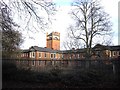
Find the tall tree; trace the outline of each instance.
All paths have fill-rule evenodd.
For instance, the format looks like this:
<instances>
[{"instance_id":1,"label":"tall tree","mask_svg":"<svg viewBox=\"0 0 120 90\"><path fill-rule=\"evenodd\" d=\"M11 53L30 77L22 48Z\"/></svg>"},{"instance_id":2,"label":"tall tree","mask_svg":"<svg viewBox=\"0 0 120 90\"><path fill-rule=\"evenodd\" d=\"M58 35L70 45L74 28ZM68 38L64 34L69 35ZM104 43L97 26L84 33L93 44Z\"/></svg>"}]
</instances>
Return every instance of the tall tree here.
<instances>
[{"instance_id":1,"label":"tall tree","mask_svg":"<svg viewBox=\"0 0 120 90\"><path fill-rule=\"evenodd\" d=\"M71 25L69 31L69 35L74 39L82 40L80 41L85 45L86 51L86 58L90 57L91 56L91 52L92 46L95 41L100 38L102 39L102 37L109 37L111 34L112 29L111 28L112 25L110 21L109 15L105 12L104 12L103 8L102 8L97 0L75 0L72 5L73 7L72 11L71 12L72 18L73 18L75 22L74 25ZM106 38L105 40L107 40ZM101 41L102 43L102 40Z\"/></svg>"},{"instance_id":2,"label":"tall tree","mask_svg":"<svg viewBox=\"0 0 120 90\"><path fill-rule=\"evenodd\" d=\"M1 39L2 43L2 57L5 58L10 58L14 56L15 56L16 51L20 50L19 49L19 47L23 40L22 41L22 36L20 32L18 31L16 31L16 27L18 27L18 25L14 23L12 19L10 18L10 14L9 9L4 3L0 3L0 13L1 11L0 16L0 30L1 28L0 32L2 33L2 41Z\"/></svg>"},{"instance_id":3,"label":"tall tree","mask_svg":"<svg viewBox=\"0 0 120 90\"><path fill-rule=\"evenodd\" d=\"M45 30L45 28L47 28L51 22L52 18L53 20L52 15L54 15L56 10L55 8L55 4L51 1L53 0L1 0L0 2L5 4L10 10L11 14L11 18L19 25L21 29L19 30L23 30L29 32L29 31L34 32L41 30Z\"/></svg>"}]
</instances>

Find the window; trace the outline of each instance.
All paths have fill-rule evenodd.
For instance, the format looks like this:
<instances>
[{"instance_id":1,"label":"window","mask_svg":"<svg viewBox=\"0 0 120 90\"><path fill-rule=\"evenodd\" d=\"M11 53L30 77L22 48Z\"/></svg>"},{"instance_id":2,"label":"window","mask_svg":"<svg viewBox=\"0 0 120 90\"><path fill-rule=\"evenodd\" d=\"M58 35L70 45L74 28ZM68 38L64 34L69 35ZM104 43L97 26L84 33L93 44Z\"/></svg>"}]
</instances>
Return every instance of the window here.
<instances>
[{"instance_id":1,"label":"window","mask_svg":"<svg viewBox=\"0 0 120 90\"><path fill-rule=\"evenodd\" d=\"M39 53L39 58L41 58L41 53Z\"/></svg>"},{"instance_id":2,"label":"window","mask_svg":"<svg viewBox=\"0 0 120 90\"><path fill-rule=\"evenodd\" d=\"M46 59L47 55L45 52L45 57Z\"/></svg>"},{"instance_id":3,"label":"window","mask_svg":"<svg viewBox=\"0 0 120 90\"><path fill-rule=\"evenodd\" d=\"M33 51L33 58L35 56Z\"/></svg>"},{"instance_id":4,"label":"window","mask_svg":"<svg viewBox=\"0 0 120 90\"><path fill-rule=\"evenodd\" d=\"M53 38L56 40L58 40L58 37Z\"/></svg>"},{"instance_id":5,"label":"window","mask_svg":"<svg viewBox=\"0 0 120 90\"><path fill-rule=\"evenodd\" d=\"M51 54L51 58L53 58L53 54Z\"/></svg>"},{"instance_id":6,"label":"window","mask_svg":"<svg viewBox=\"0 0 120 90\"><path fill-rule=\"evenodd\" d=\"M30 55L31 58L35 58L35 52L31 52Z\"/></svg>"},{"instance_id":7,"label":"window","mask_svg":"<svg viewBox=\"0 0 120 90\"><path fill-rule=\"evenodd\" d=\"M117 55L116 54L115 50L113 53L113 56Z\"/></svg>"},{"instance_id":8,"label":"window","mask_svg":"<svg viewBox=\"0 0 120 90\"><path fill-rule=\"evenodd\" d=\"M120 52L119 50L119 54L120 56Z\"/></svg>"}]
</instances>

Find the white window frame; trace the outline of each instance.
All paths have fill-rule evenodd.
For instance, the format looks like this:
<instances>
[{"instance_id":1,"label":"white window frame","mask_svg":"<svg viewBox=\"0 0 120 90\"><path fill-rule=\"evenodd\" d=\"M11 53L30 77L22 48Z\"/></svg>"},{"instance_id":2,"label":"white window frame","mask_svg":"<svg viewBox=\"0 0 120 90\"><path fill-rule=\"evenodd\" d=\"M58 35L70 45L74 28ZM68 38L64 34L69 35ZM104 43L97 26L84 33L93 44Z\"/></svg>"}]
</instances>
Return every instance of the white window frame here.
<instances>
[{"instance_id":1,"label":"white window frame","mask_svg":"<svg viewBox=\"0 0 120 90\"><path fill-rule=\"evenodd\" d=\"M52 60L54 58L55 60L56 56L56 53L52 53L51 52L50 57ZM52 54L52 58L51 56Z\"/></svg>"},{"instance_id":2,"label":"white window frame","mask_svg":"<svg viewBox=\"0 0 120 90\"><path fill-rule=\"evenodd\" d=\"M35 52L30 52L30 58L35 58ZM34 56L33 57L33 55L34 55Z\"/></svg>"},{"instance_id":3,"label":"white window frame","mask_svg":"<svg viewBox=\"0 0 120 90\"><path fill-rule=\"evenodd\" d=\"M50 56L51 60L53 57L53 53L51 53ZM52 58L51 56L52 54Z\"/></svg>"},{"instance_id":4,"label":"white window frame","mask_svg":"<svg viewBox=\"0 0 120 90\"><path fill-rule=\"evenodd\" d=\"M42 54L43 53L39 52L39 58L41 58Z\"/></svg>"},{"instance_id":5,"label":"white window frame","mask_svg":"<svg viewBox=\"0 0 120 90\"><path fill-rule=\"evenodd\" d=\"M32 57L34 58L35 57L35 53L33 51L32 53Z\"/></svg>"},{"instance_id":6,"label":"white window frame","mask_svg":"<svg viewBox=\"0 0 120 90\"><path fill-rule=\"evenodd\" d=\"M35 56L35 52L32 52L32 58L35 58L36 54Z\"/></svg>"},{"instance_id":7,"label":"white window frame","mask_svg":"<svg viewBox=\"0 0 120 90\"><path fill-rule=\"evenodd\" d=\"M116 51L113 51L113 56L116 56Z\"/></svg>"}]
</instances>

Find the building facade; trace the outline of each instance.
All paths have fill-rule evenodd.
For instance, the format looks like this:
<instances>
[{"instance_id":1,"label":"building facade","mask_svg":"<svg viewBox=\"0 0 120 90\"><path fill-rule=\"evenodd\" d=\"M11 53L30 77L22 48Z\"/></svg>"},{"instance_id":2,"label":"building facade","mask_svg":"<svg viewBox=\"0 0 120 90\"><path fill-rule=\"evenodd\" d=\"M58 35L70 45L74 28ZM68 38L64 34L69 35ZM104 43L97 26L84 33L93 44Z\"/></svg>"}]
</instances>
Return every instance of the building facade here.
<instances>
[{"instance_id":1,"label":"building facade","mask_svg":"<svg viewBox=\"0 0 120 90\"><path fill-rule=\"evenodd\" d=\"M49 34L47 32L46 37L46 47L42 48L44 47L32 46L28 49L26 50L22 50L21 56L20 57L25 59L40 60L73 60L78 59L76 60L81 60L85 59L85 48L81 49L64 50L60 50L60 33L56 32L53 32ZM91 58L94 59L107 59L116 58L120 56L120 45L116 46L107 46L98 44L96 45L92 48L92 53Z\"/></svg>"},{"instance_id":2,"label":"building facade","mask_svg":"<svg viewBox=\"0 0 120 90\"><path fill-rule=\"evenodd\" d=\"M93 53L93 57L95 55L96 58L116 58L120 56L120 45L114 46L107 46L98 44L94 47L93 47L92 51Z\"/></svg>"},{"instance_id":3,"label":"building facade","mask_svg":"<svg viewBox=\"0 0 120 90\"><path fill-rule=\"evenodd\" d=\"M21 51L24 53L21 54L21 58L27 59L38 60L59 60L61 57L60 51L59 50L55 50L48 48L44 47L46 48L35 46L31 46L29 49Z\"/></svg>"}]
</instances>

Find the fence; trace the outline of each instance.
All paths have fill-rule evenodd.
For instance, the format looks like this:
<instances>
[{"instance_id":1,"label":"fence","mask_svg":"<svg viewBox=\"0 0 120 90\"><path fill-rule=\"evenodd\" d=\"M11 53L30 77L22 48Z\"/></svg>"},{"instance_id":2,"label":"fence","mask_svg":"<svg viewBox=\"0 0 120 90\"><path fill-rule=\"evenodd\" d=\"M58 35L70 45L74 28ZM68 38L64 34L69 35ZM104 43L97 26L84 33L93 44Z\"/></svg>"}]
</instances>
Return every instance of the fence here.
<instances>
[{"instance_id":1,"label":"fence","mask_svg":"<svg viewBox=\"0 0 120 90\"><path fill-rule=\"evenodd\" d=\"M91 69L91 68L102 70L106 70L106 72L113 73L113 74L120 73L120 69L119 71L120 65L120 60L112 60L114 59L110 60L24 60L26 59L22 60L14 59L15 60L10 60L6 59L8 60L2 60L3 63L6 62L14 63L18 68L21 68L28 69L36 71L44 71L48 70L52 68L68 69L82 69L86 68Z\"/></svg>"}]
</instances>

